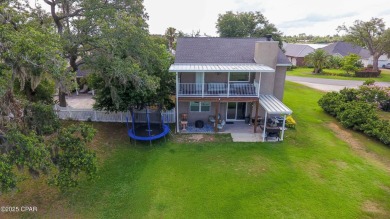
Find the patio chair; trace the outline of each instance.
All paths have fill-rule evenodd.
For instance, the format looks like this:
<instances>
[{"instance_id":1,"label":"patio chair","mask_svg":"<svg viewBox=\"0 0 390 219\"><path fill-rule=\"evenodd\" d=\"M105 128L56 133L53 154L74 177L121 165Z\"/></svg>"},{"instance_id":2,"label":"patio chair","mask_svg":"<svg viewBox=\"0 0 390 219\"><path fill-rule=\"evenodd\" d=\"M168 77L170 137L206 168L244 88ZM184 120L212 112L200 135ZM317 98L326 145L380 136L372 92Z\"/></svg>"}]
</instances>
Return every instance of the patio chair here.
<instances>
[{"instance_id":1,"label":"patio chair","mask_svg":"<svg viewBox=\"0 0 390 219\"><path fill-rule=\"evenodd\" d=\"M86 93L88 90L88 86L85 84L84 84L82 89L78 91L80 92L78 93Z\"/></svg>"},{"instance_id":2,"label":"patio chair","mask_svg":"<svg viewBox=\"0 0 390 219\"><path fill-rule=\"evenodd\" d=\"M217 129L220 131L222 131L226 123L225 120L221 120L223 121L217 125Z\"/></svg>"},{"instance_id":3,"label":"patio chair","mask_svg":"<svg viewBox=\"0 0 390 219\"><path fill-rule=\"evenodd\" d=\"M208 119L209 122L211 123L215 123L215 116L214 115L210 115ZM222 119L221 118L221 116L219 113L218 115L218 120Z\"/></svg>"}]
</instances>

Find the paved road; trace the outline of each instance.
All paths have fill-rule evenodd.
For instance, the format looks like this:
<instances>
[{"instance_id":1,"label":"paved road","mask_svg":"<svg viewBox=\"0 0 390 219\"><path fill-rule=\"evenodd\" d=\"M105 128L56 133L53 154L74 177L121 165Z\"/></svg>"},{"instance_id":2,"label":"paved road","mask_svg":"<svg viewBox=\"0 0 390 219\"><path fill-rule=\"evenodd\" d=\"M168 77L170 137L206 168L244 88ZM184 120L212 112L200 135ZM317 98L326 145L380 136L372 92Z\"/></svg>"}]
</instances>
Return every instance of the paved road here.
<instances>
[{"instance_id":1,"label":"paved road","mask_svg":"<svg viewBox=\"0 0 390 219\"><path fill-rule=\"evenodd\" d=\"M344 80L331 79L315 78L304 77L292 76L286 76L286 80L287 80L299 83L319 90L328 91L338 91L346 87L351 88L356 88L364 83L362 82L364 81ZM389 87L390 86L390 82L376 82L377 85Z\"/></svg>"}]
</instances>

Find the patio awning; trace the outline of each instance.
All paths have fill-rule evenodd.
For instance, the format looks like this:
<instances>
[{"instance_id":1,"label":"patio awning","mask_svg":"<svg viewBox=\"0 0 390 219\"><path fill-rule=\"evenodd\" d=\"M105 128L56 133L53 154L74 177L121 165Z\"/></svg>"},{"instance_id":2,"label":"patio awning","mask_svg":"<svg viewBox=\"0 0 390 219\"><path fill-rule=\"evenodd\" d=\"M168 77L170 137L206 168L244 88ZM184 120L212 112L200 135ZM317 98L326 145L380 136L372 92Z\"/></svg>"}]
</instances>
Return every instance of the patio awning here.
<instances>
[{"instance_id":1,"label":"patio awning","mask_svg":"<svg viewBox=\"0 0 390 219\"><path fill-rule=\"evenodd\" d=\"M292 114L292 110L290 109L279 100L275 97L272 95L260 95L259 101L261 106L263 107L268 114L285 114L289 115Z\"/></svg>"},{"instance_id":2,"label":"patio awning","mask_svg":"<svg viewBox=\"0 0 390 219\"><path fill-rule=\"evenodd\" d=\"M177 64L172 64L169 69L170 72L265 72L272 73L276 71L274 69L264 65L253 63L198 63L200 64L194 63L175 63Z\"/></svg>"}]
</instances>

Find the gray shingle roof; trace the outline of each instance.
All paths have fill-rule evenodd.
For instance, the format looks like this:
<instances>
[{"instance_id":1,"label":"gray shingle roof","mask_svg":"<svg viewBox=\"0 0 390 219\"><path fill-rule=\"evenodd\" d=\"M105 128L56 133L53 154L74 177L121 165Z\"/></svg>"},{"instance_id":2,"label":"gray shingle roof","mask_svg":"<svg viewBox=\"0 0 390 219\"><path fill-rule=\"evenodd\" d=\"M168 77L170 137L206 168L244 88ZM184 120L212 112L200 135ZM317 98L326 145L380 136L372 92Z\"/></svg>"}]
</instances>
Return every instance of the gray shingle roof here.
<instances>
[{"instance_id":1,"label":"gray shingle roof","mask_svg":"<svg viewBox=\"0 0 390 219\"><path fill-rule=\"evenodd\" d=\"M178 38L177 42L175 63L255 63L254 59L255 41L266 41L266 38L228 38L206 37L188 37L184 38ZM280 49L278 56L278 60L277 64L291 64L282 51Z\"/></svg>"},{"instance_id":2,"label":"gray shingle roof","mask_svg":"<svg viewBox=\"0 0 390 219\"><path fill-rule=\"evenodd\" d=\"M298 44L285 43L283 48L284 48L286 52L285 51L286 56L297 57L304 57L309 54L309 53L314 52L315 49L308 45Z\"/></svg>"},{"instance_id":3,"label":"gray shingle roof","mask_svg":"<svg viewBox=\"0 0 390 219\"><path fill-rule=\"evenodd\" d=\"M368 50L356 45L354 45L350 43L340 41L327 45L329 46L324 47L323 49L331 55L340 54L338 55L344 56L348 55L350 53L358 54L360 56L364 59L365 59L370 57L370 54Z\"/></svg>"}]
</instances>

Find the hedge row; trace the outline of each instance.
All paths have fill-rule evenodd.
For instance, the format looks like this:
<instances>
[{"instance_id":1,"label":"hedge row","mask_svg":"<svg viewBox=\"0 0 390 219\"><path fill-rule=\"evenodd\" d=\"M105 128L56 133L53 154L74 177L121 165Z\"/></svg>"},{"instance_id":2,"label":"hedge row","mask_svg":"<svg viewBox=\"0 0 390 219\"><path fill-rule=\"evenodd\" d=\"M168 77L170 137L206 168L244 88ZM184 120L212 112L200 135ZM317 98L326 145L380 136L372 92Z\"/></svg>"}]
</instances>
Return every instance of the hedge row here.
<instances>
[{"instance_id":1,"label":"hedge row","mask_svg":"<svg viewBox=\"0 0 390 219\"><path fill-rule=\"evenodd\" d=\"M381 71L380 70L376 71L373 71L373 70L369 68L364 68L366 69L361 69L355 72L355 76L358 77L378 77L381 73Z\"/></svg>"},{"instance_id":2,"label":"hedge row","mask_svg":"<svg viewBox=\"0 0 390 219\"><path fill-rule=\"evenodd\" d=\"M338 92L331 92L326 94L320 99L318 103L324 110L324 111L338 119L344 127L363 132L368 135L376 138L385 144L390 146L390 121L379 119L376 108L381 105L378 101L378 93L373 98L375 99L366 99L373 96L372 92L376 92L375 88L368 92L367 86L362 86L358 89L350 89L346 88Z\"/></svg>"}]
</instances>

